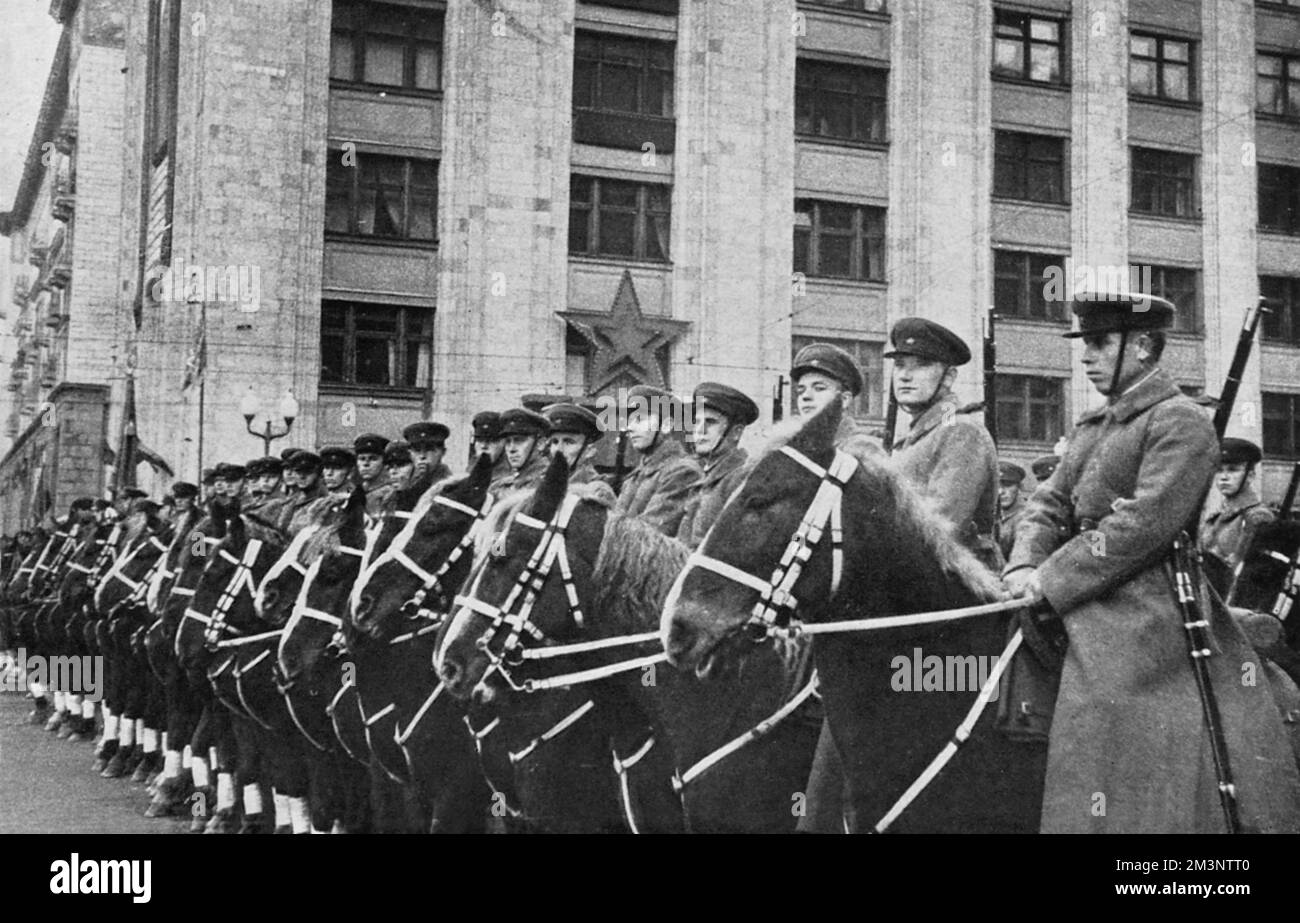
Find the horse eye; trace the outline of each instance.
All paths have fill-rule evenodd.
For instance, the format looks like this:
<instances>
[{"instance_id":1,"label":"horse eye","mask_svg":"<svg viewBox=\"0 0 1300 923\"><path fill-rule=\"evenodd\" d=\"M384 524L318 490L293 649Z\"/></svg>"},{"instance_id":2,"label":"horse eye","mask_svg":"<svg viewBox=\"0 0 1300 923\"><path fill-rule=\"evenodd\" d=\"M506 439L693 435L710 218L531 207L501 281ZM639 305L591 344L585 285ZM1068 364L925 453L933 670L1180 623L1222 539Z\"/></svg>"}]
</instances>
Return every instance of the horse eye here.
<instances>
[{"instance_id":1,"label":"horse eye","mask_svg":"<svg viewBox=\"0 0 1300 923\"><path fill-rule=\"evenodd\" d=\"M768 494L751 494L744 502L744 506L747 510L756 511L760 511L770 506L777 499L773 496Z\"/></svg>"}]
</instances>

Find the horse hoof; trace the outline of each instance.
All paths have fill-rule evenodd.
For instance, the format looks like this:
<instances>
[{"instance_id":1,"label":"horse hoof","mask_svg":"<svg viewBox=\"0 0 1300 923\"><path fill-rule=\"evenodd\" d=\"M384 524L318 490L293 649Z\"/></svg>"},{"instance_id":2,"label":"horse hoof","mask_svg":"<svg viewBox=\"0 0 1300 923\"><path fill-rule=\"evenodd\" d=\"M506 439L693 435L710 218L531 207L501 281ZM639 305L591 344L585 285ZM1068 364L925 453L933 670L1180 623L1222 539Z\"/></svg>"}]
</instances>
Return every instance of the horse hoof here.
<instances>
[{"instance_id":1,"label":"horse hoof","mask_svg":"<svg viewBox=\"0 0 1300 923\"><path fill-rule=\"evenodd\" d=\"M120 778L128 773L128 764L133 760L135 747L130 746L125 748L119 747L100 774L104 778Z\"/></svg>"},{"instance_id":2,"label":"horse hoof","mask_svg":"<svg viewBox=\"0 0 1300 923\"><path fill-rule=\"evenodd\" d=\"M240 829L234 808L222 808L217 810L207 822L202 833L216 835L236 833Z\"/></svg>"},{"instance_id":3,"label":"horse hoof","mask_svg":"<svg viewBox=\"0 0 1300 923\"><path fill-rule=\"evenodd\" d=\"M246 815L238 831L239 834L264 834L269 832L269 823L265 815L259 813Z\"/></svg>"},{"instance_id":4,"label":"horse hoof","mask_svg":"<svg viewBox=\"0 0 1300 923\"><path fill-rule=\"evenodd\" d=\"M117 739L105 741L97 749L92 772L101 773L105 769L109 762L117 752L119 745Z\"/></svg>"},{"instance_id":5,"label":"horse hoof","mask_svg":"<svg viewBox=\"0 0 1300 923\"><path fill-rule=\"evenodd\" d=\"M44 726L50 718L51 714L50 710L51 706L46 702L40 702L35 707L28 715L23 723L29 726Z\"/></svg>"},{"instance_id":6,"label":"horse hoof","mask_svg":"<svg viewBox=\"0 0 1300 923\"><path fill-rule=\"evenodd\" d=\"M45 731L52 733L56 733L62 726L68 713L60 711L50 715L45 725Z\"/></svg>"},{"instance_id":7,"label":"horse hoof","mask_svg":"<svg viewBox=\"0 0 1300 923\"><path fill-rule=\"evenodd\" d=\"M273 834L278 835L293 835L293 829L291 825L280 825L274 828Z\"/></svg>"}]
</instances>

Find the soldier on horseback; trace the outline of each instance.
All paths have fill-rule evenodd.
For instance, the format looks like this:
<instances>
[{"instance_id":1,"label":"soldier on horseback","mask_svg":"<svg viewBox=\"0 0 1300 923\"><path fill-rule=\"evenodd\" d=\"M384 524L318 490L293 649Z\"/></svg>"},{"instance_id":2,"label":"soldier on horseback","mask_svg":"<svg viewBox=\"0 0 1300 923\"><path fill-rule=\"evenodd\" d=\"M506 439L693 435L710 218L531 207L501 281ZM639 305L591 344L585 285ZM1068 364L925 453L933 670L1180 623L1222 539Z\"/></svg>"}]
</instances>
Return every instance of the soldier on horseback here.
<instances>
[{"instance_id":1,"label":"soldier on horseback","mask_svg":"<svg viewBox=\"0 0 1300 923\"><path fill-rule=\"evenodd\" d=\"M402 432L402 438L409 446L414 466L412 479L416 480L431 472L432 481L441 481L451 477L451 471L443 460L445 453L445 443L450 434L449 428L440 422L422 421L406 426Z\"/></svg>"},{"instance_id":2,"label":"soldier on horseback","mask_svg":"<svg viewBox=\"0 0 1300 923\"><path fill-rule=\"evenodd\" d=\"M546 460L541 446L549 432L549 424L544 416L534 411L522 408L511 408L500 415L500 435L504 442L504 454L509 470L495 476L489 489L492 495L499 498L503 492L515 490L530 489L536 486L545 470Z\"/></svg>"},{"instance_id":3,"label":"soldier on horseback","mask_svg":"<svg viewBox=\"0 0 1300 923\"><path fill-rule=\"evenodd\" d=\"M600 485L597 490L611 506L616 501L613 489L598 475L592 459L595 447L602 435L598 418L591 410L571 403L558 403L545 408L544 414L550 426L549 448L552 455L556 452L563 454L570 468L569 482L573 484L591 484Z\"/></svg>"},{"instance_id":4,"label":"soldier on horseback","mask_svg":"<svg viewBox=\"0 0 1300 923\"><path fill-rule=\"evenodd\" d=\"M1254 487L1256 469L1262 457L1260 448L1248 440L1230 437L1222 439L1218 470L1213 484L1224 498L1219 509L1205 516L1200 526L1199 546L1209 561L1208 574L1220 592L1226 594L1228 581L1250 545L1250 540L1259 526L1273 522L1276 517L1261 501Z\"/></svg>"},{"instance_id":5,"label":"soldier on horseback","mask_svg":"<svg viewBox=\"0 0 1300 923\"><path fill-rule=\"evenodd\" d=\"M1015 531L1026 505L1021 489L1025 476L1025 470L1018 465L1010 462L999 462L998 504L999 514L997 533L999 546L1004 557L1009 555L1015 541Z\"/></svg>"},{"instance_id":6,"label":"soldier on horseback","mask_svg":"<svg viewBox=\"0 0 1300 923\"><path fill-rule=\"evenodd\" d=\"M704 475L692 489L676 538L694 550L698 546L736 488L748 472L748 455L738 444L746 428L758 419L759 409L753 400L737 389L716 382L703 382L695 389L693 397L694 415L694 449Z\"/></svg>"},{"instance_id":7,"label":"soldier on horseback","mask_svg":"<svg viewBox=\"0 0 1300 923\"><path fill-rule=\"evenodd\" d=\"M641 461L625 480L615 508L617 513L638 517L667 535L676 535L685 511L686 500L700 477L700 471L695 462L688 458L681 442L671 434L679 416L680 403L674 395L663 389L647 385L636 385L626 391L623 410L629 414L627 421L630 442L641 454Z\"/></svg>"}]
</instances>

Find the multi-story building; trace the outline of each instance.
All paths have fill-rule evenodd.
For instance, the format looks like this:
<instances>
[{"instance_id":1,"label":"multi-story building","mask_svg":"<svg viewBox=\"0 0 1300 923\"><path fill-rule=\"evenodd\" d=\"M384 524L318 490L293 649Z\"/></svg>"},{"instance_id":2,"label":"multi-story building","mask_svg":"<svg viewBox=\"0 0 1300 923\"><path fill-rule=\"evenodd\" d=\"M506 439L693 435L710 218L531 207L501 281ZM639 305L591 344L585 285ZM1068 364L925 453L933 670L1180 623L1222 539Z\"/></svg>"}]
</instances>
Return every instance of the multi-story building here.
<instances>
[{"instance_id":1,"label":"multi-story building","mask_svg":"<svg viewBox=\"0 0 1300 923\"><path fill-rule=\"evenodd\" d=\"M102 495L112 458L111 433L120 420L122 339L118 331L117 257L121 193L121 95L123 63L121 3L54 0L49 9L62 30L13 206L0 216L0 233L10 238L13 318L9 333L10 376L0 400L4 453L0 466L0 520L6 533L38 521L48 513L63 514L74 497Z\"/></svg>"},{"instance_id":2,"label":"multi-story building","mask_svg":"<svg viewBox=\"0 0 1300 923\"><path fill-rule=\"evenodd\" d=\"M554 0L210 3L199 0L127 0L124 189L116 307L136 334L135 397L141 437L188 478L216 460L261 454L242 413L249 398L277 420L288 389L302 406L287 444L320 445L430 417L453 426L452 458L462 457L473 412L512 405L525 390L600 394L634 381L661 382L681 393L707 377L741 386L763 406L760 433L788 398L791 353L810 339L832 339L859 357L869 388L854 410L882 421L888 391L882 354L890 323L912 313L938 319L977 344L990 306L998 318L997 430L1004 455L1023 461L1049 450L1094 396L1077 370L1061 282L1136 282L1180 307L1164 360L1187 390L1218 393L1247 307L1262 293L1277 300L1242 391L1231 432L1264 441L1266 496L1276 499L1300 450L1300 4L1155 0L769 0ZM983 397L980 349L957 383L966 400Z\"/></svg>"}]
</instances>

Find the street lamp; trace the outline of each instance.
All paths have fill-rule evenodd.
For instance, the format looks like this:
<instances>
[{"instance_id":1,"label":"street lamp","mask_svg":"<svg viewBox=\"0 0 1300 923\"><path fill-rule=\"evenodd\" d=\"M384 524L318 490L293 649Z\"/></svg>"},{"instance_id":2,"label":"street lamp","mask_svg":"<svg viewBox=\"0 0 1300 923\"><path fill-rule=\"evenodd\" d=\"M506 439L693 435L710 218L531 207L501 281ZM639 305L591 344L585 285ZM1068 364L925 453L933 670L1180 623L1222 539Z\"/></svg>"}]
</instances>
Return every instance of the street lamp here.
<instances>
[{"instance_id":1,"label":"street lamp","mask_svg":"<svg viewBox=\"0 0 1300 923\"><path fill-rule=\"evenodd\" d=\"M284 430L277 432L269 415L266 420L264 429L259 433L253 426L253 420L259 413L261 405L251 385L240 403L240 413L245 417L247 432L263 440L265 457L271 455L271 443L275 440L285 437L291 432L293 424L299 413L300 407L291 390L287 389L278 406L278 411L284 422Z\"/></svg>"}]
</instances>

